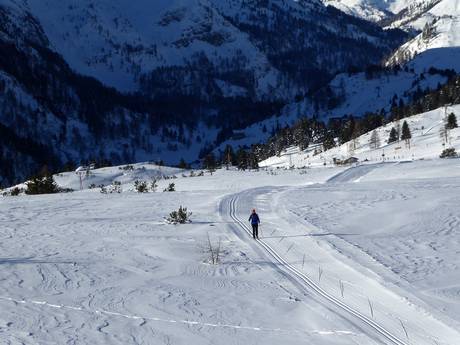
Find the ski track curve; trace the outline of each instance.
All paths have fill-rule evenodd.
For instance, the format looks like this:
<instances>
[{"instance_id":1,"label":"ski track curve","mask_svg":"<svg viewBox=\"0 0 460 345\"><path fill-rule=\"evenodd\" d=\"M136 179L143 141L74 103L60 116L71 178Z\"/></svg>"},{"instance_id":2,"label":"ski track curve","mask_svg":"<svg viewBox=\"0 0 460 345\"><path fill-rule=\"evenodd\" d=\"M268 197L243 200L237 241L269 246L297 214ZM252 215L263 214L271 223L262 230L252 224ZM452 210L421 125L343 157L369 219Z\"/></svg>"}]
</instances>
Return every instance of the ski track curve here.
<instances>
[{"instance_id":1,"label":"ski track curve","mask_svg":"<svg viewBox=\"0 0 460 345\"><path fill-rule=\"evenodd\" d=\"M264 241L259 239L255 242L266 252L274 264L278 264L279 269L296 281L301 283L303 287L309 291L313 291L319 296L336 307L347 313L349 316L363 324L374 331L376 335L379 335L382 339L386 339L389 344L398 345L409 345L409 343L399 337L378 323L327 292L317 284L308 276L290 264L272 247ZM250 239L252 236L251 230L236 214L236 206L239 196L236 194L227 199L229 215L234 222L245 231ZM330 180L327 182L340 182L336 180ZM374 169L374 167L368 171L366 168L366 173ZM358 169L361 174L364 172ZM356 176L353 171L352 175ZM351 180L347 178L347 181Z\"/></svg>"}]
</instances>

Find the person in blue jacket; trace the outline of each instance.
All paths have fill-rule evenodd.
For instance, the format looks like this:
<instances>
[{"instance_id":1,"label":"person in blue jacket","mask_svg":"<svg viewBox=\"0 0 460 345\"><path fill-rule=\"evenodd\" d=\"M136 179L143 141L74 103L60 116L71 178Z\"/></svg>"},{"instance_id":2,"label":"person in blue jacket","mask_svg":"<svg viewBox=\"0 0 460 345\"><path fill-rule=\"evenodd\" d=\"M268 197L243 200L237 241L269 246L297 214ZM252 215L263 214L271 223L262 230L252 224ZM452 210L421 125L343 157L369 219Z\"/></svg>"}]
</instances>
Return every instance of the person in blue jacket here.
<instances>
[{"instance_id":1,"label":"person in blue jacket","mask_svg":"<svg viewBox=\"0 0 460 345\"><path fill-rule=\"evenodd\" d=\"M253 238L256 239L256 238L259 239L258 234L258 226L260 223L260 219L254 208L249 218L249 220L251 223L253 231Z\"/></svg>"}]
</instances>

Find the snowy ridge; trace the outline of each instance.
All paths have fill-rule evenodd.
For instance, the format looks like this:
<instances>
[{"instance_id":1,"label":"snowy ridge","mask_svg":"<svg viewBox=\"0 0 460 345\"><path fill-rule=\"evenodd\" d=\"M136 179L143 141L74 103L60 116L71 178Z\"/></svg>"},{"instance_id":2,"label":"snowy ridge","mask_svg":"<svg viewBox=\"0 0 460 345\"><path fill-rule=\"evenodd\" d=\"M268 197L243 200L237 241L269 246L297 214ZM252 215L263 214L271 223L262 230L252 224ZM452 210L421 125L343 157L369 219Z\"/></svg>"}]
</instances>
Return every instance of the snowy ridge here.
<instances>
[{"instance_id":1,"label":"snowy ridge","mask_svg":"<svg viewBox=\"0 0 460 345\"><path fill-rule=\"evenodd\" d=\"M324 4L333 6L345 12L367 20L378 22L388 19L391 19L394 15L411 8L416 7L421 3L427 2L424 0L323 0Z\"/></svg>"},{"instance_id":2,"label":"snowy ridge","mask_svg":"<svg viewBox=\"0 0 460 345\"><path fill-rule=\"evenodd\" d=\"M401 1L342 0L336 1L326 1L324 2L347 12L366 19L380 22L388 28L399 28L409 31L417 31L417 36L404 44L388 59L388 64L402 64L411 60L418 55L434 49L460 47L460 38L458 32L460 32L460 3L456 0L423 0ZM428 57L423 63L427 67L430 63L439 68L446 68L446 65L452 65L458 70L459 53L453 49L445 51L430 52L430 54L436 54L436 58Z\"/></svg>"},{"instance_id":3,"label":"snowy ridge","mask_svg":"<svg viewBox=\"0 0 460 345\"><path fill-rule=\"evenodd\" d=\"M447 60L452 65L458 69L458 64L460 41L460 2L456 1L441 1L429 10L410 23L410 25L422 31L421 33L398 49L388 60L388 64L401 64L412 59L421 54L423 59L423 55L435 54L435 59L431 58L427 63L436 63L440 66L445 65Z\"/></svg>"},{"instance_id":4,"label":"snowy ridge","mask_svg":"<svg viewBox=\"0 0 460 345\"><path fill-rule=\"evenodd\" d=\"M333 6L344 12L364 19L373 21L377 22L391 15L388 4L386 2L377 0L378 1L366 0L322 0L327 5Z\"/></svg>"}]
</instances>

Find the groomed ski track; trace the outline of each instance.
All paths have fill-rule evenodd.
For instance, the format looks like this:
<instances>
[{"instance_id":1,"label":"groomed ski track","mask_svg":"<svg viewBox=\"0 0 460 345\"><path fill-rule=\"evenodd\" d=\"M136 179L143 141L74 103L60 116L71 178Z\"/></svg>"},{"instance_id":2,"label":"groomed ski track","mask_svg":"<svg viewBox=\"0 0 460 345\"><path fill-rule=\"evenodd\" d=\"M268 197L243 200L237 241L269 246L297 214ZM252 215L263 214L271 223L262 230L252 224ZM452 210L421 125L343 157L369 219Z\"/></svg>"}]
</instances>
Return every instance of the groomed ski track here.
<instances>
[{"instance_id":1,"label":"groomed ski track","mask_svg":"<svg viewBox=\"0 0 460 345\"><path fill-rule=\"evenodd\" d=\"M288 261L280 252L271 245L261 235L261 239L257 240L253 242L254 247L260 250L271 262L274 268L294 282L305 291L313 293L328 305L332 305L332 309L363 330L366 335L384 344L405 345L413 344L414 339L407 339L404 335L403 329L393 329L364 314L344 301L327 291L309 275L301 271ZM252 236L252 230L245 219L242 220L238 215L237 208L239 201L244 203L248 195L257 196L268 192L273 193L283 193L287 188L274 187L274 188L267 187L265 188L255 188L251 190L246 190L232 195L226 198L221 202L220 209L222 216L230 217L231 222L238 226L233 229L240 238L245 241L253 241ZM375 164L353 166L328 179L325 184L339 184L353 182L359 182L361 178L376 169L378 169L389 163ZM308 186L303 186L300 188L308 188Z\"/></svg>"},{"instance_id":2,"label":"groomed ski track","mask_svg":"<svg viewBox=\"0 0 460 345\"><path fill-rule=\"evenodd\" d=\"M265 252L275 265L286 274L296 281L303 285L303 287L309 291L313 291L319 296L328 302L332 304L363 324L367 327L375 331L376 334L387 341L387 344L402 345L409 345L409 343L403 340L381 325L338 299L327 292L316 283L308 276L300 271L292 265L287 262L275 249L262 239L260 239L255 242L266 251ZM239 227L245 231L248 237L252 239L252 231L247 224L236 215L236 205L238 201L238 194L231 197L228 201L229 216Z\"/></svg>"}]
</instances>

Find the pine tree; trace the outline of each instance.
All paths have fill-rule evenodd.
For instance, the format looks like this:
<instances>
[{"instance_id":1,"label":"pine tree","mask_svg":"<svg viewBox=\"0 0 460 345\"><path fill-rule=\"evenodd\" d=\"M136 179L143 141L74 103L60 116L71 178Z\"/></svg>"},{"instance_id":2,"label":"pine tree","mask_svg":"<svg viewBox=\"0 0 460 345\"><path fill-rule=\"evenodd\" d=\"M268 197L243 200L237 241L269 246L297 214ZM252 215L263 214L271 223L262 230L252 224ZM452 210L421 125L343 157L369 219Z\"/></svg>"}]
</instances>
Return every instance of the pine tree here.
<instances>
[{"instance_id":1,"label":"pine tree","mask_svg":"<svg viewBox=\"0 0 460 345\"><path fill-rule=\"evenodd\" d=\"M333 134L332 135L331 131L326 131L323 141L323 147L325 151L330 149L336 146L336 145Z\"/></svg>"},{"instance_id":2,"label":"pine tree","mask_svg":"<svg viewBox=\"0 0 460 345\"><path fill-rule=\"evenodd\" d=\"M406 141L405 142L406 146L410 149L410 145L411 137L412 137L408 123L405 121L404 120L402 127L402 132L401 139Z\"/></svg>"},{"instance_id":3,"label":"pine tree","mask_svg":"<svg viewBox=\"0 0 460 345\"><path fill-rule=\"evenodd\" d=\"M212 152L205 156L205 157L203 161L203 168L205 169L214 170L216 167L217 166L215 157L213 153Z\"/></svg>"},{"instance_id":4,"label":"pine tree","mask_svg":"<svg viewBox=\"0 0 460 345\"><path fill-rule=\"evenodd\" d=\"M254 150L251 150L248 155L248 160L249 168L251 169L255 169L255 170L259 169L258 159L256 154L255 154Z\"/></svg>"},{"instance_id":5,"label":"pine tree","mask_svg":"<svg viewBox=\"0 0 460 345\"><path fill-rule=\"evenodd\" d=\"M375 130L374 130L371 135L369 142L371 149L375 149L379 148L381 143L380 142L380 138L377 131Z\"/></svg>"},{"instance_id":6,"label":"pine tree","mask_svg":"<svg viewBox=\"0 0 460 345\"><path fill-rule=\"evenodd\" d=\"M222 156L221 161L226 165L227 169L231 166L235 165L235 162L236 160L234 151L231 145L227 145Z\"/></svg>"},{"instance_id":7,"label":"pine tree","mask_svg":"<svg viewBox=\"0 0 460 345\"><path fill-rule=\"evenodd\" d=\"M407 121L404 121L402 126L402 130L401 139L406 141L411 139L412 136L411 135L410 129L408 124Z\"/></svg>"},{"instance_id":8,"label":"pine tree","mask_svg":"<svg viewBox=\"0 0 460 345\"><path fill-rule=\"evenodd\" d=\"M397 141L399 141L401 136L401 127L399 119L396 122L395 127L394 127L396 131L397 137Z\"/></svg>"},{"instance_id":9,"label":"pine tree","mask_svg":"<svg viewBox=\"0 0 460 345\"><path fill-rule=\"evenodd\" d=\"M187 164L183 158L182 157L178 165L179 170L180 169L187 169Z\"/></svg>"},{"instance_id":10,"label":"pine tree","mask_svg":"<svg viewBox=\"0 0 460 345\"><path fill-rule=\"evenodd\" d=\"M453 129L458 127L456 115L454 113L450 113L447 118L447 122L446 127L448 129Z\"/></svg>"},{"instance_id":11,"label":"pine tree","mask_svg":"<svg viewBox=\"0 0 460 345\"><path fill-rule=\"evenodd\" d=\"M449 140L449 130L447 126L447 123L446 123L441 126L439 131L439 135L443 142L443 145L447 144Z\"/></svg>"},{"instance_id":12,"label":"pine tree","mask_svg":"<svg viewBox=\"0 0 460 345\"><path fill-rule=\"evenodd\" d=\"M397 131L396 130L393 126L392 129L391 129L388 141L389 144L395 142L399 140Z\"/></svg>"},{"instance_id":13,"label":"pine tree","mask_svg":"<svg viewBox=\"0 0 460 345\"><path fill-rule=\"evenodd\" d=\"M248 155L246 151L244 149L240 148L237 152L236 156L237 158L237 165L239 170L244 170L248 169L249 165L248 159Z\"/></svg>"}]
</instances>

